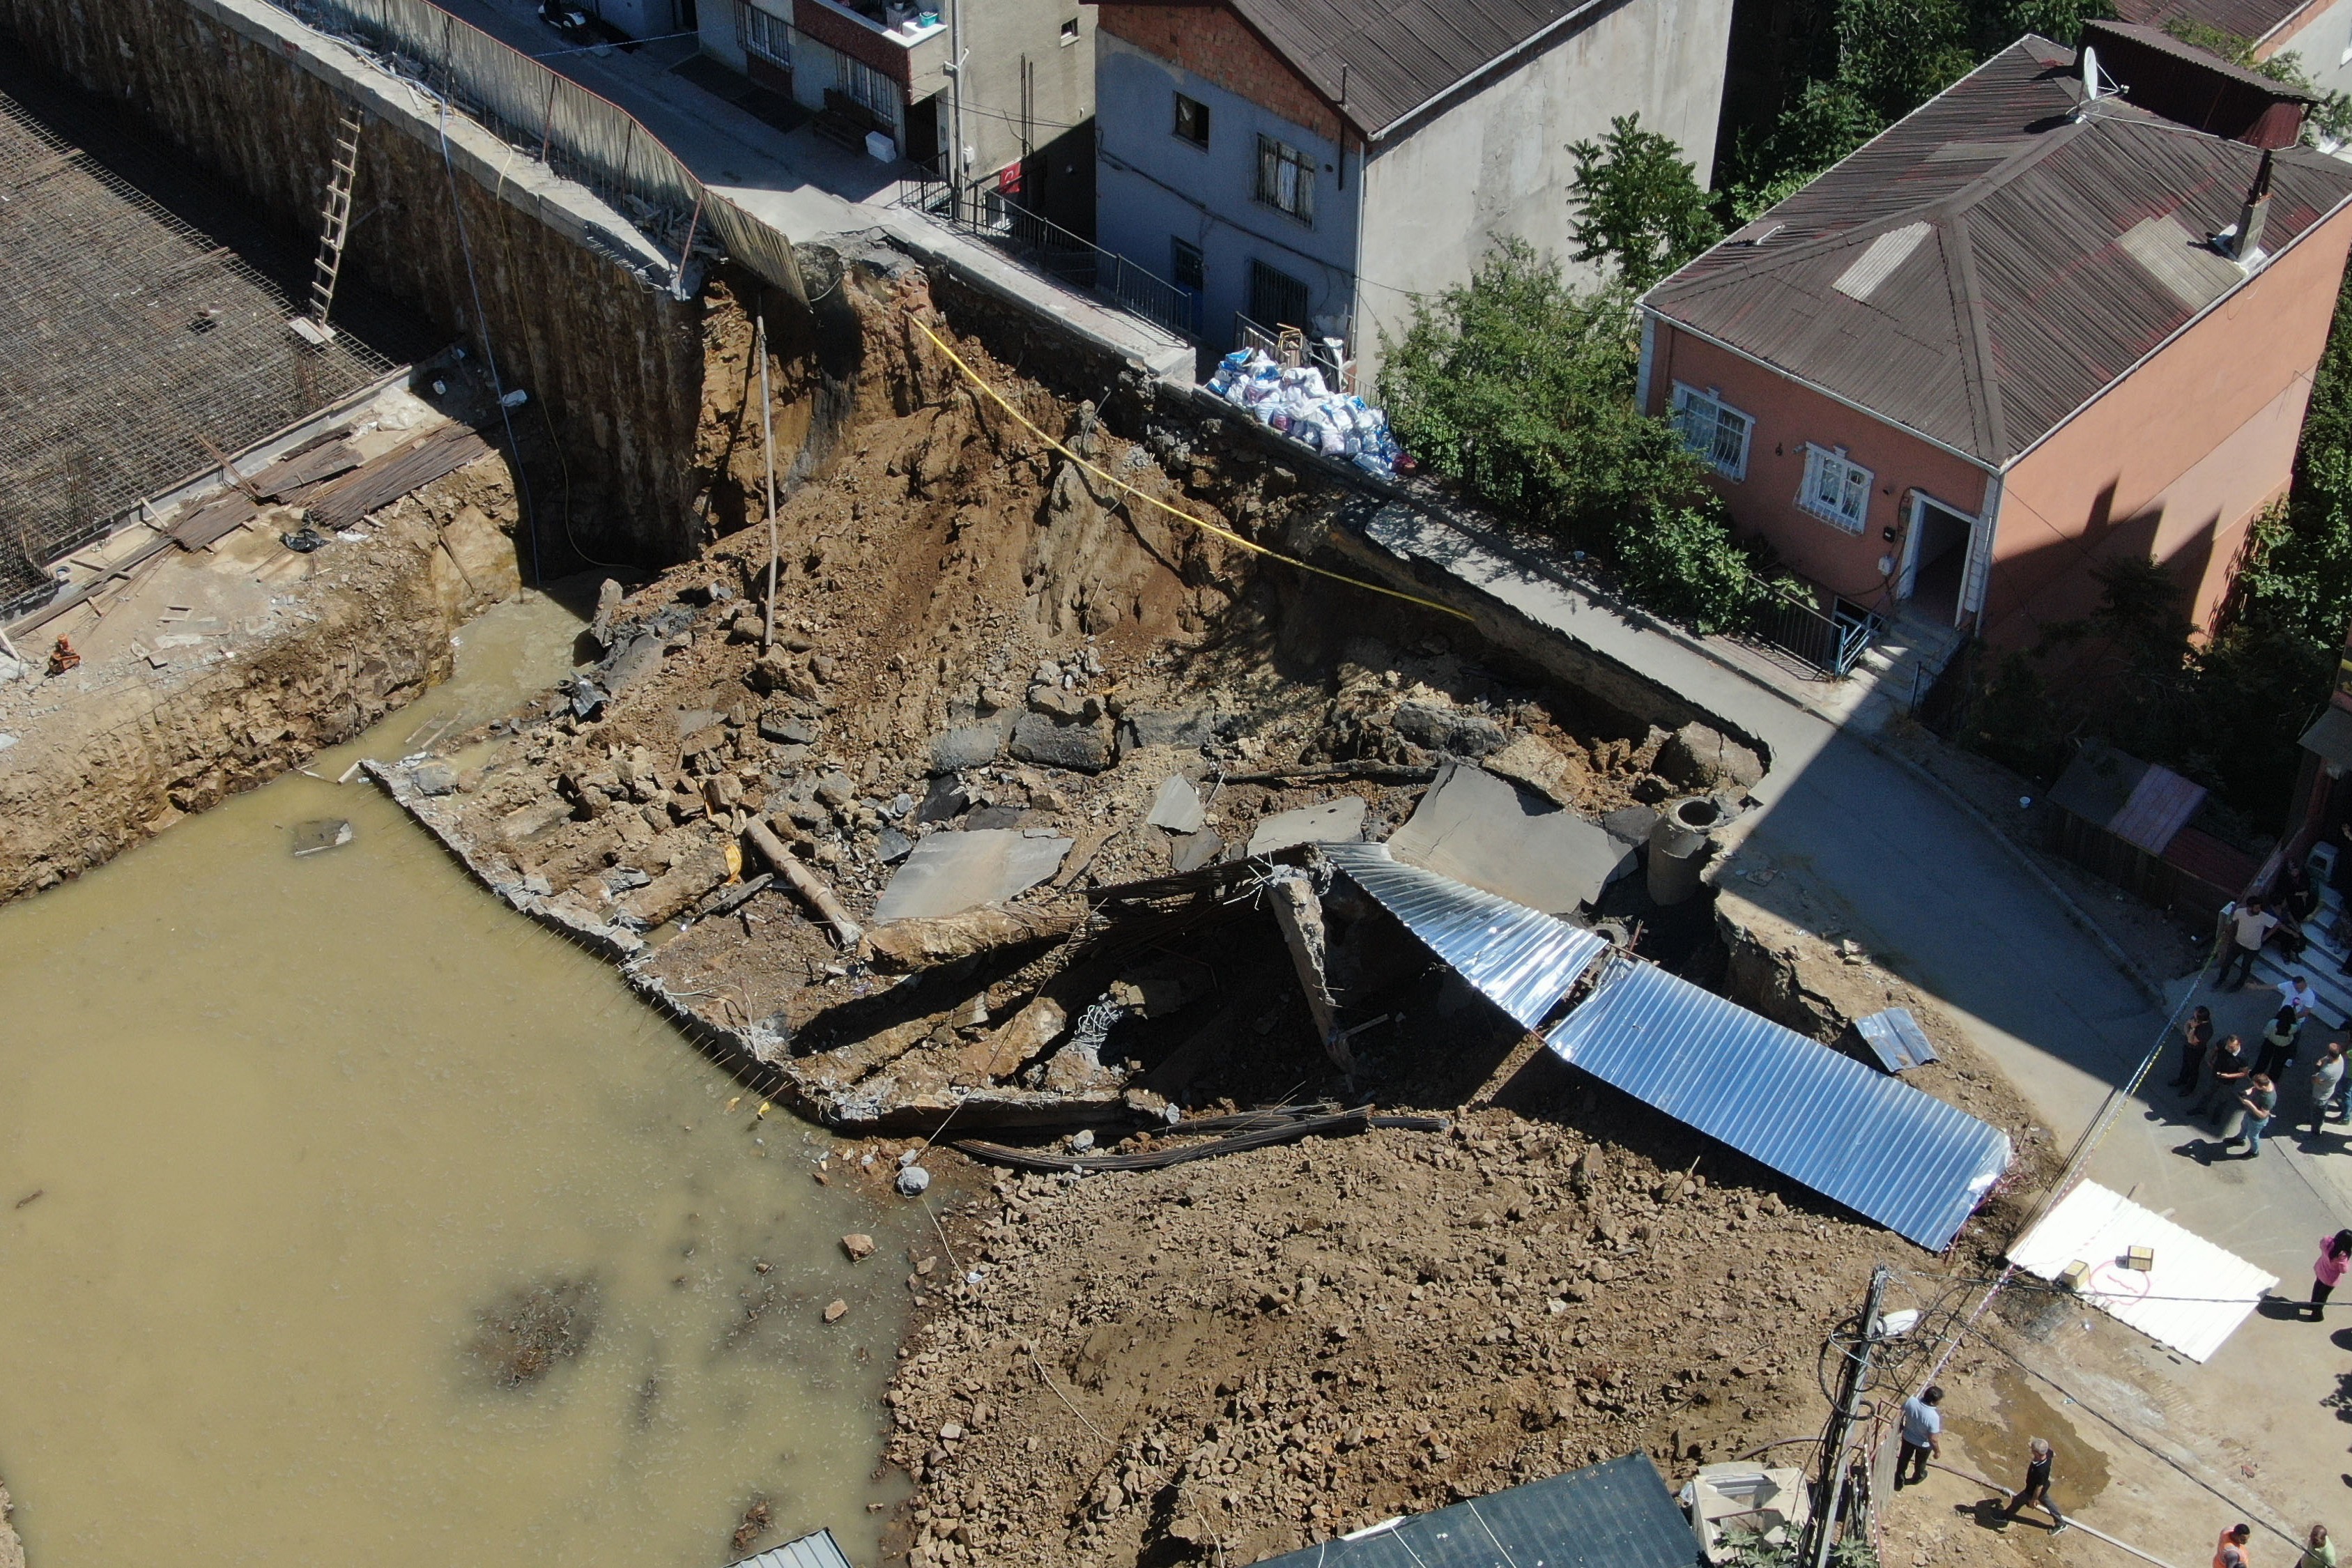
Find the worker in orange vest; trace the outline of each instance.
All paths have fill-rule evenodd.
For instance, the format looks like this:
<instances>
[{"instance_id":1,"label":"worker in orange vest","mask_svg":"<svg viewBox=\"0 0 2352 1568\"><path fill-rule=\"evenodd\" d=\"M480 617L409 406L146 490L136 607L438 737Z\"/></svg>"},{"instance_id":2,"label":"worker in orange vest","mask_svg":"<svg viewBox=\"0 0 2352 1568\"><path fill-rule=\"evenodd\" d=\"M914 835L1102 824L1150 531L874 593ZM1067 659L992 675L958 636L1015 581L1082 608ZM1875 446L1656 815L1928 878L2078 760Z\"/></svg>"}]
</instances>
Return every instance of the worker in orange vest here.
<instances>
[{"instance_id":1,"label":"worker in orange vest","mask_svg":"<svg viewBox=\"0 0 2352 1568\"><path fill-rule=\"evenodd\" d=\"M2251 1525L2242 1522L2226 1529L2219 1537L2211 1568L2249 1568L2249 1560L2245 1550L2251 1535Z\"/></svg>"}]
</instances>

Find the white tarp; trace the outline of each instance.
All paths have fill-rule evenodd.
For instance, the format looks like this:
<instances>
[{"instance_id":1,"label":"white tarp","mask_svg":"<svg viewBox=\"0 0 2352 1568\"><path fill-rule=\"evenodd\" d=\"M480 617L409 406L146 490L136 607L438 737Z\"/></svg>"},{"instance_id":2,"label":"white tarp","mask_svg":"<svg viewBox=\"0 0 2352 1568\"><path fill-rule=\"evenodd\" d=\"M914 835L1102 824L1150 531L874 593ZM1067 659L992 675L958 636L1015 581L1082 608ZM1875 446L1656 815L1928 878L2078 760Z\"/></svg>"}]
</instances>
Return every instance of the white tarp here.
<instances>
[{"instance_id":1,"label":"white tarp","mask_svg":"<svg viewBox=\"0 0 2352 1568\"><path fill-rule=\"evenodd\" d=\"M2011 1260L2027 1272L2053 1281L2077 1259L2089 1266L2079 1294L2114 1318L2200 1363L2209 1361L2277 1279L2116 1193L2087 1180L2074 1188L2011 1248ZM2154 1267L2146 1271L2126 1268L2121 1259L2136 1245L2153 1251Z\"/></svg>"}]
</instances>

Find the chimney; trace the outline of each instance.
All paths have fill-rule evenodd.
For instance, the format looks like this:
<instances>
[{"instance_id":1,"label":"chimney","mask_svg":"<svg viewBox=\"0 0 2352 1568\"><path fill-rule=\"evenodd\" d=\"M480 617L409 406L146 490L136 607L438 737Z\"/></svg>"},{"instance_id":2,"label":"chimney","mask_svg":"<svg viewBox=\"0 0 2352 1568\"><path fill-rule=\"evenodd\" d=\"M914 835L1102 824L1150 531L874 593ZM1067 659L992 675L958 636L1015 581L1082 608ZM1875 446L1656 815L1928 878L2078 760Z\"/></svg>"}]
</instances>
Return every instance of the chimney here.
<instances>
[{"instance_id":1,"label":"chimney","mask_svg":"<svg viewBox=\"0 0 2352 1568\"><path fill-rule=\"evenodd\" d=\"M2273 150L2263 149L2255 178L2245 197L2238 221L2232 248L2232 257L2242 265L2250 265L2258 251L2271 194L2273 157Z\"/></svg>"}]
</instances>

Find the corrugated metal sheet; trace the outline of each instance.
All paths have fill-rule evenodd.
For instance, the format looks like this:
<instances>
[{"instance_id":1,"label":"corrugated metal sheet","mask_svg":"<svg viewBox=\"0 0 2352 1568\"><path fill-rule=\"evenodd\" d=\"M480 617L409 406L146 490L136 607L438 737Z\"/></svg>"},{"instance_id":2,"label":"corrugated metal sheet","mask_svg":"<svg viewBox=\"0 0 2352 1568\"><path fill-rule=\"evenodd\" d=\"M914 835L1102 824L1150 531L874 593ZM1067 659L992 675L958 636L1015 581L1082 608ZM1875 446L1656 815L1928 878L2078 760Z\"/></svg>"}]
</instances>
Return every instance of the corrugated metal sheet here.
<instances>
[{"instance_id":1,"label":"corrugated metal sheet","mask_svg":"<svg viewBox=\"0 0 2352 1568\"><path fill-rule=\"evenodd\" d=\"M1861 258L1848 266L1832 285L1836 291L1856 300L1866 300L1897 267L1916 252L1929 232L1929 225L1916 221L1881 234L1870 243Z\"/></svg>"},{"instance_id":2,"label":"corrugated metal sheet","mask_svg":"<svg viewBox=\"0 0 2352 1568\"><path fill-rule=\"evenodd\" d=\"M827 1530L820 1531L740 1561L732 1568L852 1568L851 1563Z\"/></svg>"},{"instance_id":3,"label":"corrugated metal sheet","mask_svg":"<svg viewBox=\"0 0 2352 1568\"><path fill-rule=\"evenodd\" d=\"M2352 770L2352 712L2331 704L2300 737L2299 745L2326 762L2347 770Z\"/></svg>"},{"instance_id":4,"label":"corrugated metal sheet","mask_svg":"<svg viewBox=\"0 0 2352 1568\"><path fill-rule=\"evenodd\" d=\"M2209 26L2237 37L2259 42L2292 18L2314 7L2315 0L2116 0L2115 13L2126 22L2158 30L2175 21L2186 19Z\"/></svg>"},{"instance_id":5,"label":"corrugated metal sheet","mask_svg":"<svg viewBox=\"0 0 2352 1568\"><path fill-rule=\"evenodd\" d=\"M1584 0L1397 0L1381 6L1355 0L1230 0L1234 9L1367 137L1371 137L1581 6Z\"/></svg>"},{"instance_id":6,"label":"corrugated metal sheet","mask_svg":"<svg viewBox=\"0 0 2352 1568\"><path fill-rule=\"evenodd\" d=\"M1605 938L1432 871L1394 861L1383 844L1334 844L1322 846L1322 853L1477 990L1526 1028L1536 1029L1607 944Z\"/></svg>"},{"instance_id":7,"label":"corrugated metal sheet","mask_svg":"<svg viewBox=\"0 0 2352 1568\"><path fill-rule=\"evenodd\" d=\"M2207 789L2161 766L2150 763L2121 810L2107 823L2108 829L2121 838L2153 854L2162 855L2175 837L2196 816L2207 799Z\"/></svg>"},{"instance_id":8,"label":"corrugated metal sheet","mask_svg":"<svg viewBox=\"0 0 2352 1568\"><path fill-rule=\"evenodd\" d=\"M1635 1454L1358 1532L1262 1562L1283 1568L1693 1568L1699 1559L1696 1536L1654 1465L1646 1455Z\"/></svg>"},{"instance_id":9,"label":"corrugated metal sheet","mask_svg":"<svg viewBox=\"0 0 2352 1568\"><path fill-rule=\"evenodd\" d=\"M1909 1009L1895 1006L1855 1019L1853 1028L1890 1073L1898 1073L1938 1059L1937 1055Z\"/></svg>"},{"instance_id":10,"label":"corrugated metal sheet","mask_svg":"<svg viewBox=\"0 0 2352 1568\"><path fill-rule=\"evenodd\" d=\"M1624 961L1548 1036L1548 1045L1567 1061L1933 1251L1942 1251L2010 1163L2008 1135L1978 1119L1651 965Z\"/></svg>"},{"instance_id":11,"label":"corrugated metal sheet","mask_svg":"<svg viewBox=\"0 0 2352 1568\"><path fill-rule=\"evenodd\" d=\"M1646 296L1659 314L1831 390L1928 437L1996 466L2025 450L2184 324L2239 269L2214 256L2209 265L2167 252L2159 258L2198 268L2186 293L2162 280L2121 241L2158 219L2198 238L2232 224L2263 156L2255 148L2194 132L2110 98L2074 119L2082 93L2069 51L2031 37L2006 50L1758 220L1760 245L1729 240L1702 256ZM2352 195L2352 166L2306 148L2278 152L2264 247L2275 253ZM1935 231L1863 301L1835 287L1882 238L1917 222ZM1947 153L2007 142L2018 149L2000 160Z\"/></svg>"}]
</instances>

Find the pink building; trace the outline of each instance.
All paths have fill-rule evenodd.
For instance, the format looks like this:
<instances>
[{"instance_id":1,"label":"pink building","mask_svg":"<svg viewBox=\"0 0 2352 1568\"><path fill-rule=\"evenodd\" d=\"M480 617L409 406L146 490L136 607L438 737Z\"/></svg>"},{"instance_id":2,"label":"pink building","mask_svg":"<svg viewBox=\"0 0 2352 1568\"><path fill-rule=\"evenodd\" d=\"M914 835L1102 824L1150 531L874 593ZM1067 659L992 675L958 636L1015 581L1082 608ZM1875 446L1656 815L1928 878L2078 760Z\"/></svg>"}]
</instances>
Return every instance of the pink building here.
<instances>
[{"instance_id":1,"label":"pink building","mask_svg":"<svg viewBox=\"0 0 2352 1568\"><path fill-rule=\"evenodd\" d=\"M1647 294L1640 394L1644 408L1675 418L1705 458L1738 528L1767 538L1788 565L1829 594L1885 614L1906 608L2011 647L2031 645L2040 626L2095 609L2099 562L2126 552L2164 563L2180 581L2203 627L2221 605L2251 521L2284 491L2352 237L2352 165L2298 146L2266 152L2134 107L2105 71L2045 39L2024 38ZM2242 93L2263 79L2178 45L2164 65L2174 95L2185 68Z\"/></svg>"}]
</instances>

